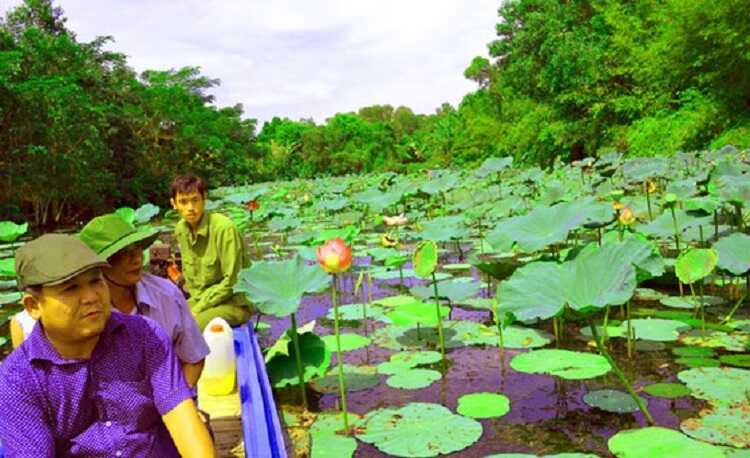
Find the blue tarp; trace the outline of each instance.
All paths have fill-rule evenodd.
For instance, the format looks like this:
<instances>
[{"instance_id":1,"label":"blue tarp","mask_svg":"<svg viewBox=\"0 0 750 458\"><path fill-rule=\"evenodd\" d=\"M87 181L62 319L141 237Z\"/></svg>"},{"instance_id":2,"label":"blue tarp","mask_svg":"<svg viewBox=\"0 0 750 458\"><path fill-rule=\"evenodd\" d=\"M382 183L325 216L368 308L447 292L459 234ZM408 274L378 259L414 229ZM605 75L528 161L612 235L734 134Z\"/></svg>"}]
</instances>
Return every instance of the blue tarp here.
<instances>
[{"instance_id":1,"label":"blue tarp","mask_svg":"<svg viewBox=\"0 0 750 458\"><path fill-rule=\"evenodd\" d=\"M287 458L282 432L269 380L266 371L265 362L252 326L252 322L234 329L235 350L237 357L237 380L240 393L242 424L245 452L245 456L251 458Z\"/></svg>"}]
</instances>

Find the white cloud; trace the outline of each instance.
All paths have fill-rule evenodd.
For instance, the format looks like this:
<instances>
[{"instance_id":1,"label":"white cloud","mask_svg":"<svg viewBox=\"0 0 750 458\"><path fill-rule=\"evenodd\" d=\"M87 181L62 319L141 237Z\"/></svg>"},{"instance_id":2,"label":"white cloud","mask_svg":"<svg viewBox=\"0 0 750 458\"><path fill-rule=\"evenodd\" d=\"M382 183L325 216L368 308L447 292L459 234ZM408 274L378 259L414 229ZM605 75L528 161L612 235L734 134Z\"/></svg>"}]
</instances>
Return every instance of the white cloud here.
<instances>
[{"instance_id":1,"label":"white cloud","mask_svg":"<svg viewBox=\"0 0 750 458\"><path fill-rule=\"evenodd\" d=\"M295 119L311 117L320 122L337 112L351 111L372 104L407 105L417 112L430 113L443 102L458 103L463 95L475 88L475 84L463 78L463 71L475 55L486 54L486 46L493 38L500 0L310 0L239 1L221 0L130 0L69 0L55 3L63 7L70 27L83 42L100 35L112 35L116 41L109 48L126 53L135 70L177 68L187 65L201 66L204 75L221 80L221 86L213 91L219 105L244 104L246 115L263 121L277 115Z\"/></svg>"}]
</instances>

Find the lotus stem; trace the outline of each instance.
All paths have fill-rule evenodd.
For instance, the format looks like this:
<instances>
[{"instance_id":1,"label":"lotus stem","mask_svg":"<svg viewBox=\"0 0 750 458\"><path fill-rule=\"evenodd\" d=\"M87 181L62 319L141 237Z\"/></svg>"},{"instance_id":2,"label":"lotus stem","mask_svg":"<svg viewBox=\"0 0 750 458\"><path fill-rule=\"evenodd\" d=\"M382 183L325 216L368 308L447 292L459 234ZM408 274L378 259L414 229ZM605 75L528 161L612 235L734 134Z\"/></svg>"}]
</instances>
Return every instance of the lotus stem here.
<instances>
[{"instance_id":1,"label":"lotus stem","mask_svg":"<svg viewBox=\"0 0 750 458\"><path fill-rule=\"evenodd\" d=\"M632 343L633 336L633 332L631 320L631 316L630 312L631 310L630 305L630 301L627 301L625 306L626 310L627 328L627 350L628 358L632 360L633 341Z\"/></svg>"},{"instance_id":2,"label":"lotus stem","mask_svg":"<svg viewBox=\"0 0 750 458\"><path fill-rule=\"evenodd\" d=\"M560 347L559 346L560 341L559 328L558 318L557 317L553 317L553 331L556 343L556 346Z\"/></svg>"},{"instance_id":3,"label":"lotus stem","mask_svg":"<svg viewBox=\"0 0 750 458\"><path fill-rule=\"evenodd\" d=\"M713 217L714 225L714 238L717 239L718 239L718 214L717 210L714 210L714 219Z\"/></svg>"},{"instance_id":4,"label":"lotus stem","mask_svg":"<svg viewBox=\"0 0 750 458\"><path fill-rule=\"evenodd\" d=\"M445 363L445 346L442 317L440 310L440 305L439 296L436 277L433 271L432 276L433 286L435 298L436 306L437 317L439 337L440 348L443 361Z\"/></svg>"},{"instance_id":5,"label":"lotus stem","mask_svg":"<svg viewBox=\"0 0 750 458\"><path fill-rule=\"evenodd\" d=\"M729 322L742 303L747 299L749 294L750 294L747 288L745 294L737 300L737 301L728 315L722 320L721 324L725 324ZM750 284L750 273L746 278Z\"/></svg>"},{"instance_id":6,"label":"lotus stem","mask_svg":"<svg viewBox=\"0 0 750 458\"><path fill-rule=\"evenodd\" d=\"M494 297L492 305L492 310L495 322L498 330L499 340L500 363L501 367L504 366L504 339L502 325L500 317L498 311L498 302L496 297Z\"/></svg>"},{"instance_id":7,"label":"lotus stem","mask_svg":"<svg viewBox=\"0 0 750 458\"><path fill-rule=\"evenodd\" d=\"M700 244L701 246L705 246L704 240L704 236L702 224L698 226L699 230L699 238Z\"/></svg>"},{"instance_id":8,"label":"lotus stem","mask_svg":"<svg viewBox=\"0 0 750 458\"><path fill-rule=\"evenodd\" d=\"M597 238L598 246L601 247L602 245L602 234L601 227L597 227Z\"/></svg>"},{"instance_id":9,"label":"lotus stem","mask_svg":"<svg viewBox=\"0 0 750 458\"><path fill-rule=\"evenodd\" d=\"M675 238L675 243L676 249L679 254L680 251L680 247L679 230L675 211L674 206L671 206L670 209L674 228Z\"/></svg>"},{"instance_id":10,"label":"lotus stem","mask_svg":"<svg viewBox=\"0 0 750 458\"><path fill-rule=\"evenodd\" d=\"M649 221L653 221L653 215L650 196L650 192L648 188L648 184L647 182L643 184L645 184L647 205L648 209Z\"/></svg>"},{"instance_id":11,"label":"lotus stem","mask_svg":"<svg viewBox=\"0 0 750 458\"><path fill-rule=\"evenodd\" d=\"M590 327L600 353L606 358L613 370L637 405L639 410L644 414L650 426L655 424L654 420L643 401L635 392L635 391L623 372L619 368L614 360L609 353L608 353L599 336L593 321L589 320Z\"/></svg>"},{"instance_id":12,"label":"lotus stem","mask_svg":"<svg viewBox=\"0 0 750 458\"><path fill-rule=\"evenodd\" d=\"M703 304L703 299L702 284L701 282L700 289L700 300L697 301L693 285L692 283L689 285L693 302L698 304L695 307L695 311L696 317L699 310L701 314L701 333L702 337L705 337L705 316Z\"/></svg>"},{"instance_id":13,"label":"lotus stem","mask_svg":"<svg viewBox=\"0 0 750 458\"><path fill-rule=\"evenodd\" d=\"M403 287L404 285L403 268L400 264L399 267L400 286Z\"/></svg>"},{"instance_id":14,"label":"lotus stem","mask_svg":"<svg viewBox=\"0 0 750 458\"><path fill-rule=\"evenodd\" d=\"M371 274L368 270L367 274L367 300L363 301L363 322L365 330L365 337L368 333L367 316L367 306L371 303L372 299L372 281Z\"/></svg>"},{"instance_id":15,"label":"lotus stem","mask_svg":"<svg viewBox=\"0 0 750 458\"><path fill-rule=\"evenodd\" d=\"M744 221L742 213L741 205L738 203L733 203L734 209L735 210L736 224L737 227L740 232L744 232Z\"/></svg>"},{"instance_id":16,"label":"lotus stem","mask_svg":"<svg viewBox=\"0 0 750 458\"><path fill-rule=\"evenodd\" d=\"M602 333L603 343L607 343L609 339L608 332L608 326L610 310L610 306L608 304L605 309L605 313L603 323Z\"/></svg>"},{"instance_id":17,"label":"lotus stem","mask_svg":"<svg viewBox=\"0 0 750 458\"><path fill-rule=\"evenodd\" d=\"M306 412L308 409L308 405L304 375L301 357L301 353L297 329L296 314L292 312L291 316L292 334L292 339L295 352L295 358L299 380L300 389L302 398L303 407Z\"/></svg>"},{"instance_id":18,"label":"lotus stem","mask_svg":"<svg viewBox=\"0 0 750 458\"><path fill-rule=\"evenodd\" d=\"M331 291L332 303L334 310L334 316L335 334L337 349L337 353L336 357L338 370L339 388L344 427L347 436L350 434L348 419L346 399L346 393L343 366L343 352L341 352L339 314L337 300L337 289L336 282L338 275L333 274L334 278Z\"/></svg>"}]
</instances>

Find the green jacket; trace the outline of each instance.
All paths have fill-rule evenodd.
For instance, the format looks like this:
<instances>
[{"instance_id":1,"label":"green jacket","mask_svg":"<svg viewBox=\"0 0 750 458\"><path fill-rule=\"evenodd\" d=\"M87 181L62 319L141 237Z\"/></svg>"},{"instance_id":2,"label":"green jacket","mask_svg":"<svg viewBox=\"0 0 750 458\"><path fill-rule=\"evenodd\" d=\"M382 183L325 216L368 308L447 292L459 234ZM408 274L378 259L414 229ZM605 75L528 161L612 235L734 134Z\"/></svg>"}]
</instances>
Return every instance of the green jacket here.
<instances>
[{"instance_id":1,"label":"green jacket","mask_svg":"<svg viewBox=\"0 0 750 458\"><path fill-rule=\"evenodd\" d=\"M194 235L187 222L180 219L175 228L175 235L181 251L183 271L188 291L191 297L188 301L194 314L219 305L229 305L246 306L247 302L242 294L234 294L232 289L237 280L239 272L247 263L242 235L233 222L225 216L217 213L205 213Z\"/></svg>"}]
</instances>

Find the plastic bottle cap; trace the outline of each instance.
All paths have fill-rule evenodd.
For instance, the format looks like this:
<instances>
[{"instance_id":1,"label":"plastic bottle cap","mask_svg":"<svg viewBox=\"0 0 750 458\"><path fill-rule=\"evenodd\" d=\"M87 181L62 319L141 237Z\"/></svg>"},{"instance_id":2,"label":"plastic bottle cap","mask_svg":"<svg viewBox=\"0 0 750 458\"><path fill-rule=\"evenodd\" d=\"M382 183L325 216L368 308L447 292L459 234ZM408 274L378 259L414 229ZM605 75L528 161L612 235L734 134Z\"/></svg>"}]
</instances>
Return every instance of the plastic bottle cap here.
<instances>
[{"instance_id":1,"label":"plastic bottle cap","mask_svg":"<svg viewBox=\"0 0 750 458\"><path fill-rule=\"evenodd\" d=\"M211 332L223 332L224 330L223 326L220 324L216 323L211 326L210 329Z\"/></svg>"}]
</instances>

